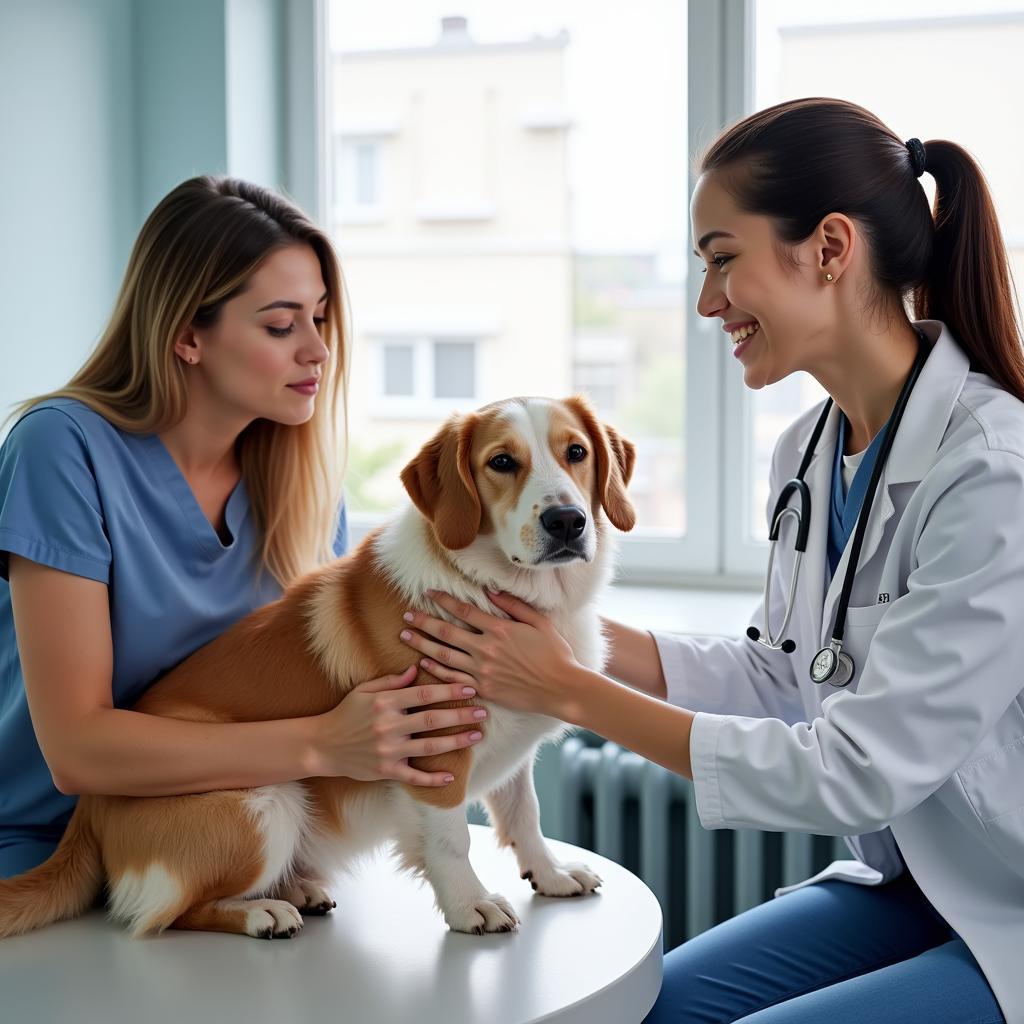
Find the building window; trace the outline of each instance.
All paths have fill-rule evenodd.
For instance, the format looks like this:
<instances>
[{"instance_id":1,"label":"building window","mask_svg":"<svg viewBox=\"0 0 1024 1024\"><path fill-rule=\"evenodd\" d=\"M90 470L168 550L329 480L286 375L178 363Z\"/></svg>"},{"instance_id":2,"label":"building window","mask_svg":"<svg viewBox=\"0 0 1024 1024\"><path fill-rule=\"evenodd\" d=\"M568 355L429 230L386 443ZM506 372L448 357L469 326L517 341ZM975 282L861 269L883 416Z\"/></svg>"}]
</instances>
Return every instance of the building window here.
<instances>
[{"instance_id":1,"label":"building window","mask_svg":"<svg viewBox=\"0 0 1024 1024\"><path fill-rule=\"evenodd\" d=\"M475 365L476 345L472 342L435 341L433 345L434 372L433 377L433 397L438 399L455 398L474 398L476 393L475 382Z\"/></svg>"},{"instance_id":2,"label":"building window","mask_svg":"<svg viewBox=\"0 0 1024 1024\"><path fill-rule=\"evenodd\" d=\"M354 189L356 206L372 206L378 203L378 147L371 143L358 143L353 146L354 172Z\"/></svg>"},{"instance_id":3,"label":"building window","mask_svg":"<svg viewBox=\"0 0 1024 1024\"><path fill-rule=\"evenodd\" d=\"M399 341L379 341L378 346L378 386L376 390L375 415L385 417L394 416L405 418L442 417L452 412L474 408L479 402L480 390L478 384L478 340L454 340L425 336Z\"/></svg>"},{"instance_id":4,"label":"building window","mask_svg":"<svg viewBox=\"0 0 1024 1024\"><path fill-rule=\"evenodd\" d=\"M577 362L574 373L574 389L585 393L593 403L597 412L602 418L611 419L619 403L620 385L622 375L621 366L612 364L582 364Z\"/></svg>"},{"instance_id":5,"label":"building window","mask_svg":"<svg viewBox=\"0 0 1024 1024\"><path fill-rule=\"evenodd\" d=\"M389 344L383 347L383 394L387 397L413 396L415 392L414 385L414 346L406 344L397 345Z\"/></svg>"},{"instance_id":6,"label":"building window","mask_svg":"<svg viewBox=\"0 0 1024 1024\"><path fill-rule=\"evenodd\" d=\"M338 135L335 141L336 172L334 176L334 201L336 217L343 222L376 221L382 220L382 163L381 142L376 140Z\"/></svg>"}]
</instances>

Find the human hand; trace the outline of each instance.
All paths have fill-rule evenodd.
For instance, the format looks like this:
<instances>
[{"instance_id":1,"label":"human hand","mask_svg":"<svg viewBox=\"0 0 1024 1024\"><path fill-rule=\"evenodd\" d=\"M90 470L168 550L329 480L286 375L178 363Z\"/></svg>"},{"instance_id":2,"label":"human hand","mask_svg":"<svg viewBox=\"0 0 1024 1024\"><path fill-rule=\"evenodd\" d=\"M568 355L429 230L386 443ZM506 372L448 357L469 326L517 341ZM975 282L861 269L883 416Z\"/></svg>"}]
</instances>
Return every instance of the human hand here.
<instances>
[{"instance_id":1,"label":"human hand","mask_svg":"<svg viewBox=\"0 0 1024 1024\"><path fill-rule=\"evenodd\" d=\"M429 597L472 629L466 629L422 612L407 612L403 618L427 637L406 629L399 636L407 645L427 656L419 663L428 673L445 682L475 687L482 698L509 708L567 719L569 705L569 684L574 670L580 668L569 645L544 615L512 595L486 591L492 603L512 618L498 618L442 592L428 591Z\"/></svg>"},{"instance_id":2,"label":"human hand","mask_svg":"<svg viewBox=\"0 0 1024 1024\"><path fill-rule=\"evenodd\" d=\"M319 776L344 776L363 781L390 779L421 786L442 786L453 780L446 772L429 773L417 770L408 764L408 758L438 754L473 745L483 737L479 731L464 731L454 734L413 739L413 734L459 725L476 725L486 714L485 709L475 707L445 708L428 707L440 702L456 700L463 701L475 695L475 689L463 683L410 685L416 678L417 670L415 664L400 675L390 675L367 681L353 688L336 707L318 717L321 727L316 745ZM410 708L424 708L412 714Z\"/></svg>"}]
</instances>

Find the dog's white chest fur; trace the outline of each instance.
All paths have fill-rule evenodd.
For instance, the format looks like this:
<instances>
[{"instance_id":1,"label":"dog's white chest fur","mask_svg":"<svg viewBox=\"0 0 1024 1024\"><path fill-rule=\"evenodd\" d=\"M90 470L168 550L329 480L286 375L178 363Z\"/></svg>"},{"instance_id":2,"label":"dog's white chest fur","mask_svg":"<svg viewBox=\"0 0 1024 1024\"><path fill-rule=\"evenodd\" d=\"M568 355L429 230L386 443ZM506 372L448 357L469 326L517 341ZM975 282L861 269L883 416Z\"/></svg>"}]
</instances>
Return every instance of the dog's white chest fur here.
<instances>
[{"instance_id":1,"label":"dog's white chest fur","mask_svg":"<svg viewBox=\"0 0 1024 1024\"><path fill-rule=\"evenodd\" d=\"M451 563L441 558L426 532L430 527L412 508L384 528L375 547L387 578L400 589L411 607L419 608L436 617L458 622L450 613L424 596L427 588L448 593L493 615L503 616L487 598L484 587L506 591L546 611L555 629L569 644L578 663L600 672L607 655L595 599L611 573L611 538L605 533L593 562L575 564L542 573L513 568L497 553L480 544L464 551L450 553ZM492 702L476 698L488 711L484 740L473 747L473 765L468 784L468 799L476 799L509 778L544 738L555 739L570 728L557 719L544 715L510 710Z\"/></svg>"}]
</instances>

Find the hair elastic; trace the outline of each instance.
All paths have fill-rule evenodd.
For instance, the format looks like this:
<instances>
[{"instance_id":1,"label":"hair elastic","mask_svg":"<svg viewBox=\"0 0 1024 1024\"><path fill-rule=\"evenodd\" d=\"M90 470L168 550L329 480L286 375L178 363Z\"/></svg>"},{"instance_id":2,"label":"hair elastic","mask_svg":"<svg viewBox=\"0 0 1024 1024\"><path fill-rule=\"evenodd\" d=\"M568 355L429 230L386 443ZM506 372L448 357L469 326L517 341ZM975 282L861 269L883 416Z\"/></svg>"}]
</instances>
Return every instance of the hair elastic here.
<instances>
[{"instance_id":1,"label":"hair elastic","mask_svg":"<svg viewBox=\"0 0 1024 1024\"><path fill-rule=\"evenodd\" d=\"M926 157L925 147L921 140L915 137L906 141L905 145L910 153L912 164L916 177L920 177L925 171Z\"/></svg>"}]
</instances>

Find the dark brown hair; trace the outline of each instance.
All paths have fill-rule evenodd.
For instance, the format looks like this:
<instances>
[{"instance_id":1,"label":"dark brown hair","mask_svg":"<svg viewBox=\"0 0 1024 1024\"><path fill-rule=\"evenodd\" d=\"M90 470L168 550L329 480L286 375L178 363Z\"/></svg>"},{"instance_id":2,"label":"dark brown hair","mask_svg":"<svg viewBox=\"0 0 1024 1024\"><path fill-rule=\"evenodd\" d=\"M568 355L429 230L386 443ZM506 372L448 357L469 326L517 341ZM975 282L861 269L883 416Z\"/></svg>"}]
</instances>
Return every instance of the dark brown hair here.
<instances>
[{"instance_id":1,"label":"dark brown hair","mask_svg":"<svg viewBox=\"0 0 1024 1024\"><path fill-rule=\"evenodd\" d=\"M909 299L914 318L943 320L968 355L972 369L986 374L1007 391L1024 401L1024 361L1009 263L994 207L982 170L968 152L953 142L937 138L925 142L925 171L933 176L937 188L932 212L905 142L868 110L844 100L816 97L784 102L757 112L723 131L698 162L701 173L713 172L744 212L772 217L780 242L791 245L807 239L827 214L840 212L855 220L866 236L877 292L874 299L901 307Z\"/></svg>"}]
</instances>

